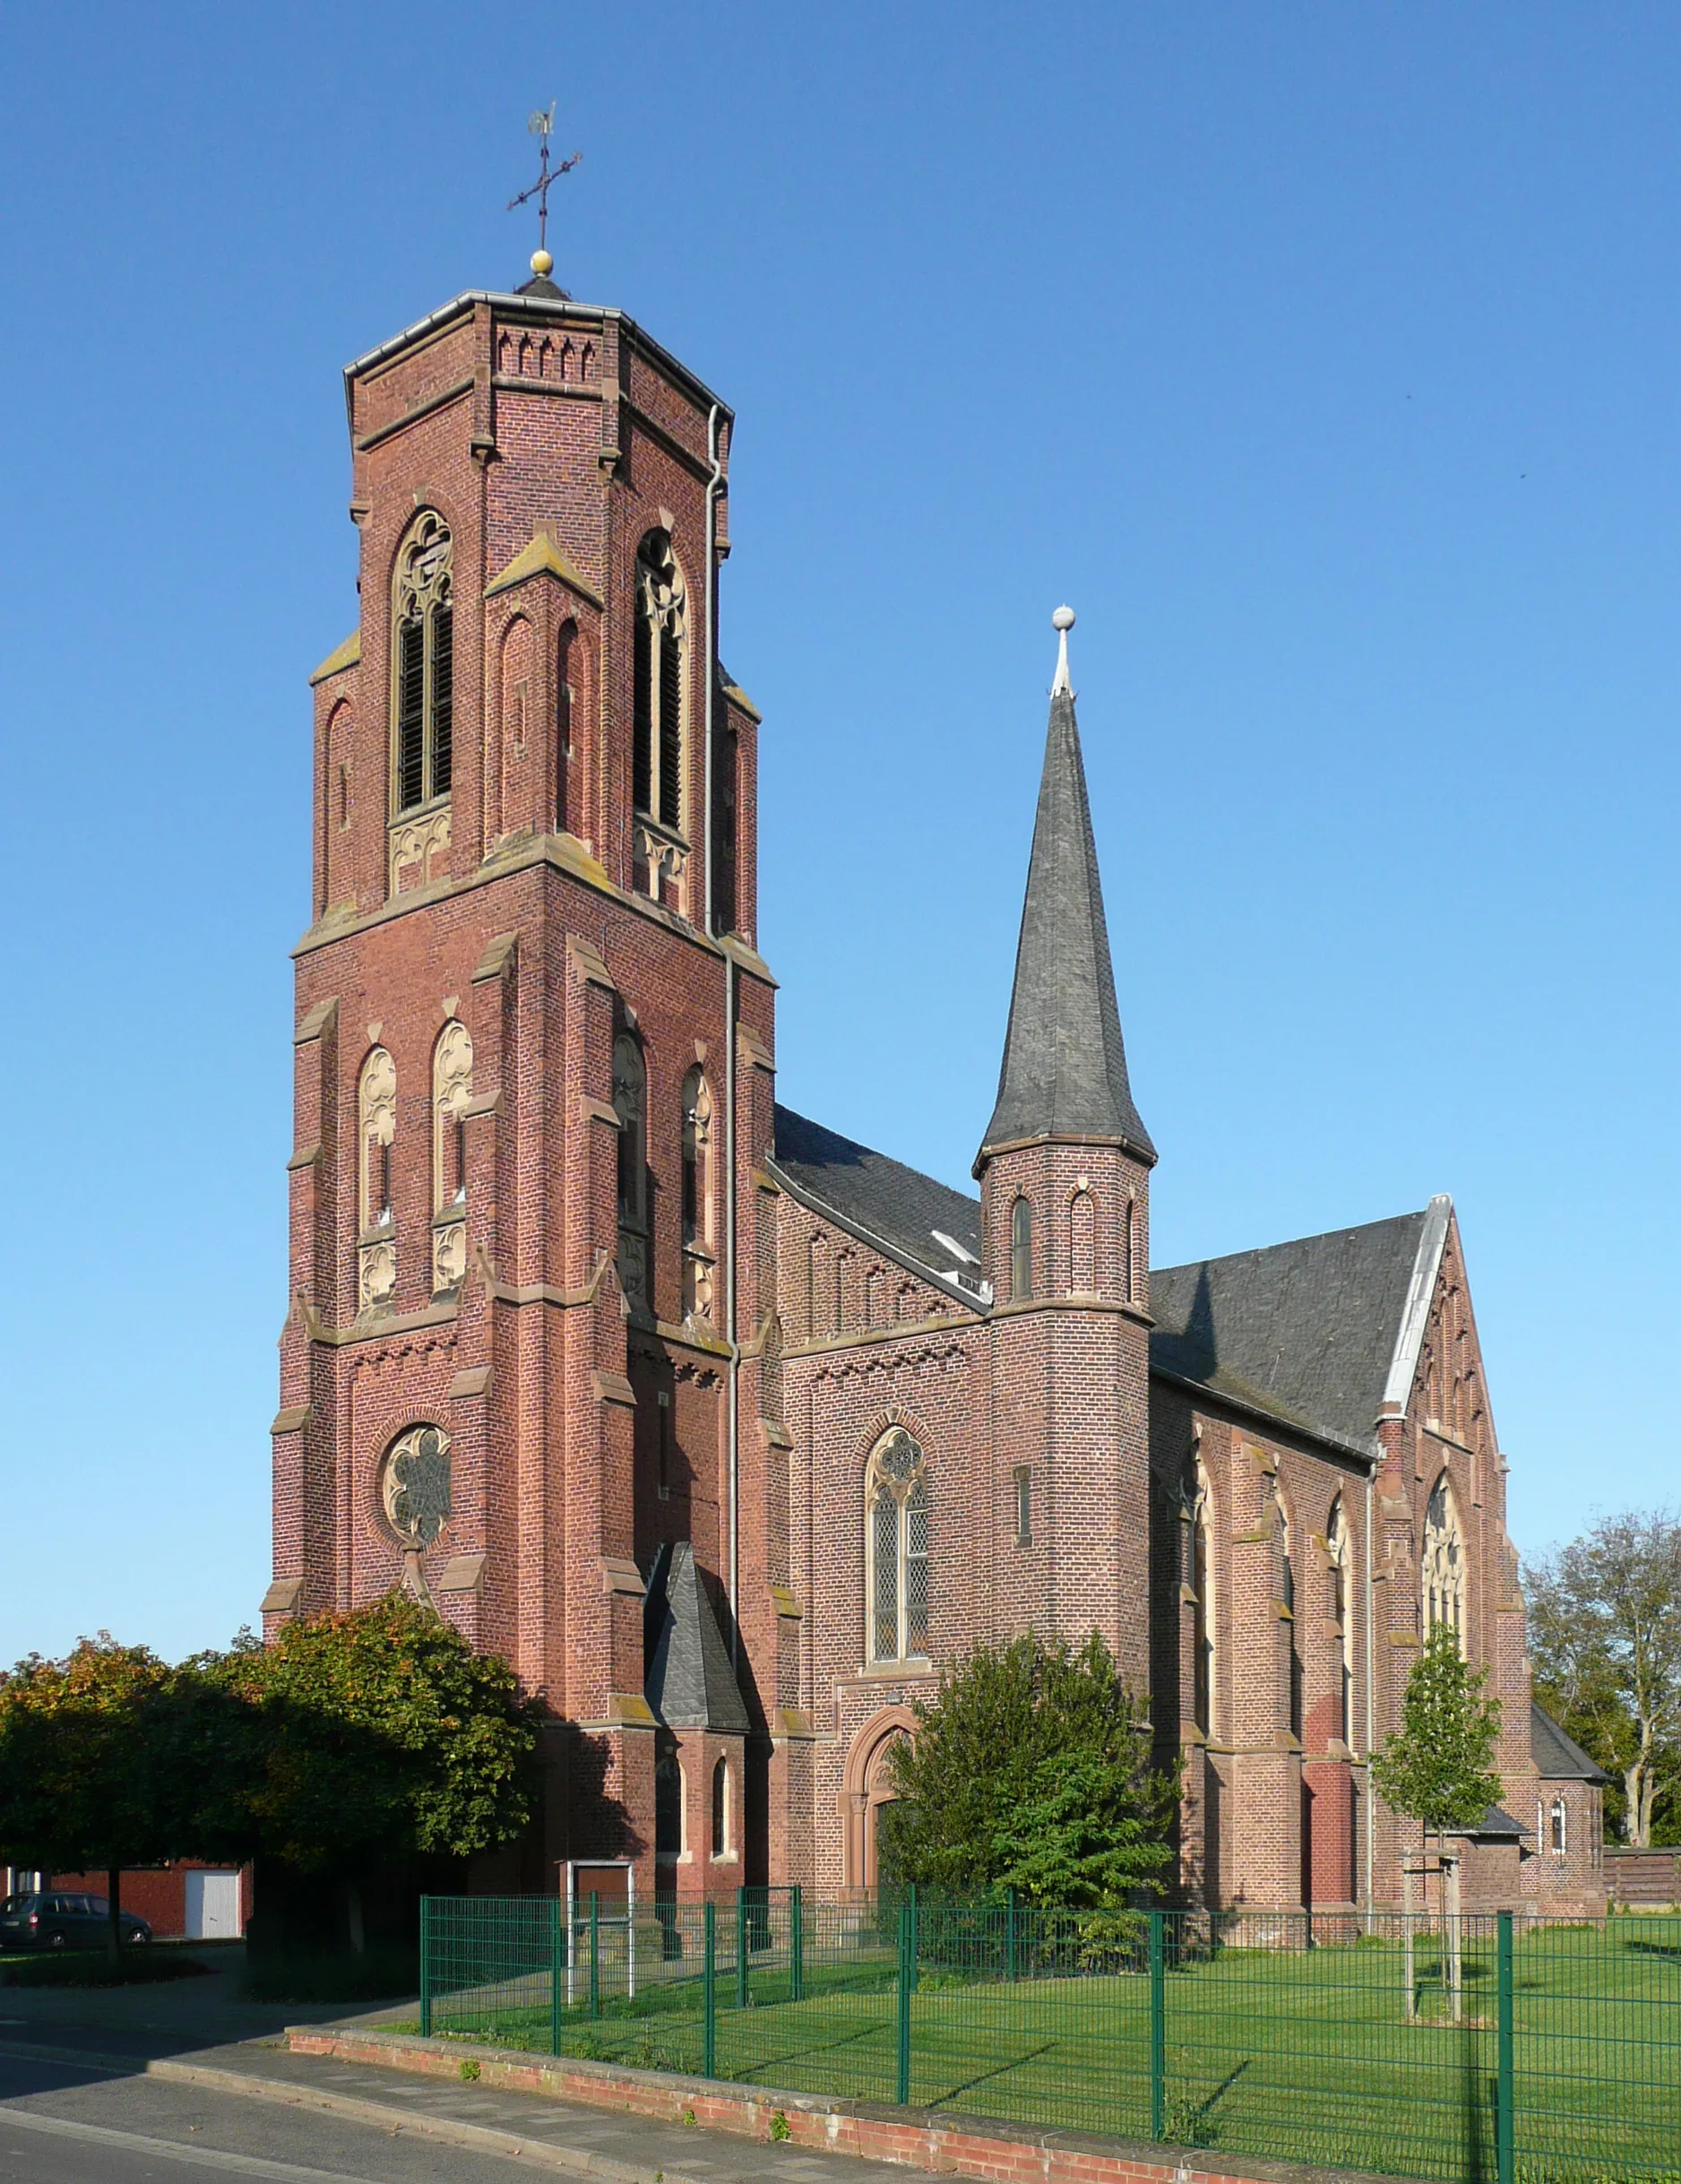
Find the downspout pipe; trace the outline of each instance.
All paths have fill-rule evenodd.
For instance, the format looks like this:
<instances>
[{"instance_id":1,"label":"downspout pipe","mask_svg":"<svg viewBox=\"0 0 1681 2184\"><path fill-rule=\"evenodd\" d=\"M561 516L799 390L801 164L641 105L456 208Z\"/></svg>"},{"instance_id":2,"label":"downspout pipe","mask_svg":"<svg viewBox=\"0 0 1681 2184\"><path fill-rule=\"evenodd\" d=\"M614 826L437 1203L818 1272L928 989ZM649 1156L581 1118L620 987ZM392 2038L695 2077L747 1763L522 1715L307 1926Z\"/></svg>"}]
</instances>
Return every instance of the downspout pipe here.
<instances>
[{"instance_id":1,"label":"downspout pipe","mask_svg":"<svg viewBox=\"0 0 1681 2184\"><path fill-rule=\"evenodd\" d=\"M732 1668L739 1663L739 1363L737 1268L737 965L727 948L724 952L724 1083L723 1123L725 1334L728 1348L726 1388L728 1538L727 1590L730 1614L729 1636ZM703 712L703 762L705 842L703 928L710 938L718 939L715 876L715 708L718 677L717 611L718 594L717 502L724 480L720 443L720 404L712 403L708 419L708 456L711 468L705 491L705 646Z\"/></svg>"}]
</instances>

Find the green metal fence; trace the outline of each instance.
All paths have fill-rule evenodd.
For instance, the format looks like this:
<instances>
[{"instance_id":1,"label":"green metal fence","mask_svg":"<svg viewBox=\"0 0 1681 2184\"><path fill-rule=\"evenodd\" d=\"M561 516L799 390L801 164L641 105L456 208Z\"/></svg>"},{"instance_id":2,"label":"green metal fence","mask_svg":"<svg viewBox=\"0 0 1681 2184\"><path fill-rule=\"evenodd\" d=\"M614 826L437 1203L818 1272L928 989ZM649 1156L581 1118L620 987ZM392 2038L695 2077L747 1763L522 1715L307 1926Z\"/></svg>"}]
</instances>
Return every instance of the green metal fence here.
<instances>
[{"instance_id":1,"label":"green metal fence","mask_svg":"<svg viewBox=\"0 0 1681 2184\"><path fill-rule=\"evenodd\" d=\"M1636 1916L1571 1923L1466 1916L1456 1921L1290 1915L1047 1912L1014 1905L886 1899L844 1905L812 1903L797 1890L748 1891L717 1907L659 1902L631 1921L581 1912L568 1933L564 1904L553 1899L428 1898L423 1906L422 2032L826 2094L918 2105L1175 2145L1485 2184L1681 2184L1681 1917Z\"/></svg>"}]
</instances>

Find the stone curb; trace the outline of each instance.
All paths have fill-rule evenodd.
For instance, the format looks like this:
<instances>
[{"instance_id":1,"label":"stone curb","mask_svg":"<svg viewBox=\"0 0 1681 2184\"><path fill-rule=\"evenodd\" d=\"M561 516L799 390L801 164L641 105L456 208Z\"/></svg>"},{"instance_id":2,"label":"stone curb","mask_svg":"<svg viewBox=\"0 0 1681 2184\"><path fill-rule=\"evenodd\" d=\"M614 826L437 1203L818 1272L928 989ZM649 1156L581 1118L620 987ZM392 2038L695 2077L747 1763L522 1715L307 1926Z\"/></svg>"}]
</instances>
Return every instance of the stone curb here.
<instances>
[{"instance_id":1,"label":"stone curb","mask_svg":"<svg viewBox=\"0 0 1681 2184\"><path fill-rule=\"evenodd\" d=\"M479 2062L483 2086L615 2110L668 2124L691 2120L712 2130L766 2142L773 2117L781 2116L793 2147L812 2152L858 2156L935 2174L996 2180L996 2184L1418 2184L1417 2180L1232 2154L1136 2144L1074 2131L1018 2126L1001 2119L875 2104L633 2068L587 2059L554 2058L461 2041L425 2040L415 2034L316 2025L289 2028L283 2037L289 2050L439 2077L454 2077L463 2059Z\"/></svg>"}]
</instances>

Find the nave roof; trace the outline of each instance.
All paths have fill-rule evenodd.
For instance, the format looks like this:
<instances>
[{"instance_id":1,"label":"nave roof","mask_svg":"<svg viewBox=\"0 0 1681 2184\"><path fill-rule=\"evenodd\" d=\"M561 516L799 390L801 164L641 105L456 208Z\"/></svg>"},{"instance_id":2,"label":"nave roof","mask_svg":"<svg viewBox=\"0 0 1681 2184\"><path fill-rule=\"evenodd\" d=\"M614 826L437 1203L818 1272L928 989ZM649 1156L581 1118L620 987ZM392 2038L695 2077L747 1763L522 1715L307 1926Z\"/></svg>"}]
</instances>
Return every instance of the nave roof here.
<instances>
[{"instance_id":1,"label":"nave roof","mask_svg":"<svg viewBox=\"0 0 1681 2184\"><path fill-rule=\"evenodd\" d=\"M1439 1197L1420 1212L1188 1265L1151 1268L1151 1369L1364 1457L1376 1453L1375 1423L1385 1400L1404 1400L1445 1233L1450 1202ZM935 1239L949 1237L979 1260L980 1201L778 1105L772 1170L797 1200L865 1241L884 1247L901 1263L952 1288L957 1283L957 1257Z\"/></svg>"}]
</instances>

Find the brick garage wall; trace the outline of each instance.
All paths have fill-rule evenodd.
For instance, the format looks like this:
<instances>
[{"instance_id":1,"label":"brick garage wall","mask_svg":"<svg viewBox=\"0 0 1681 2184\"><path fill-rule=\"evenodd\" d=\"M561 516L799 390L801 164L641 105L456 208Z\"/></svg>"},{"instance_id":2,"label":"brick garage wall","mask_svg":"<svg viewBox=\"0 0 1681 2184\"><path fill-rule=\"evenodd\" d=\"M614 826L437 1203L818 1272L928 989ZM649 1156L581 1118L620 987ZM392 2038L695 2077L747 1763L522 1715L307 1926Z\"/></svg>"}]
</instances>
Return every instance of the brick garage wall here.
<instances>
[{"instance_id":1,"label":"brick garage wall","mask_svg":"<svg viewBox=\"0 0 1681 2184\"><path fill-rule=\"evenodd\" d=\"M121 1876L119 1894L122 1910L148 1921L157 1938L177 1938L186 1932L186 1876L193 1871L228 1871L227 1868L208 1867L191 1860L159 1868L125 1869ZM50 1888L106 1896L109 1875L103 1872L52 1875ZM248 1867L240 1872L239 1928L242 1932L251 1910L251 1872Z\"/></svg>"}]
</instances>

